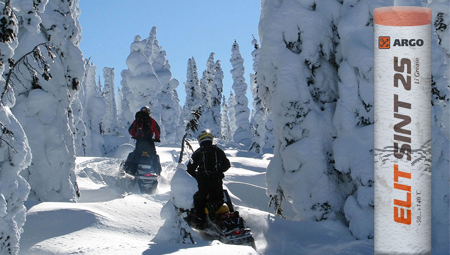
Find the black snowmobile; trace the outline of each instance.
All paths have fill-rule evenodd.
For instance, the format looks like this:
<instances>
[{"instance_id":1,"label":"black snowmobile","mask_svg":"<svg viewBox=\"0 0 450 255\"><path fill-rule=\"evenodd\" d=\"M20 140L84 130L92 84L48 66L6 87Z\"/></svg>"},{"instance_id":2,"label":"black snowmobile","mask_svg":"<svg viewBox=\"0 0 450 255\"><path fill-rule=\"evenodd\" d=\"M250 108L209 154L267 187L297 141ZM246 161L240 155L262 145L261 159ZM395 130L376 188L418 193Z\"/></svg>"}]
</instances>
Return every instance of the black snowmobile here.
<instances>
[{"instance_id":1,"label":"black snowmobile","mask_svg":"<svg viewBox=\"0 0 450 255\"><path fill-rule=\"evenodd\" d=\"M238 211L235 211L227 190L223 190L224 198L224 203L219 208L215 208L214 203L208 200L205 207L206 217L206 221L200 229L197 224L190 215L191 210L184 211L180 211L181 215L191 228L211 236L226 244L247 245L255 248L255 242L251 232L250 228L246 226L244 219L240 216Z\"/></svg>"},{"instance_id":2,"label":"black snowmobile","mask_svg":"<svg viewBox=\"0 0 450 255\"><path fill-rule=\"evenodd\" d=\"M161 172L161 166L160 162L159 157L156 153L150 154L145 150L143 150L136 163L135 161L134 151L129 154L126 161L122 161L119 172L122 176L127 176L131 179L133 184L136 185L137 184L142 194L143 193L150 194L154 193L156 189L158 184L158 180Z\"/></svg>"}]
</instances>

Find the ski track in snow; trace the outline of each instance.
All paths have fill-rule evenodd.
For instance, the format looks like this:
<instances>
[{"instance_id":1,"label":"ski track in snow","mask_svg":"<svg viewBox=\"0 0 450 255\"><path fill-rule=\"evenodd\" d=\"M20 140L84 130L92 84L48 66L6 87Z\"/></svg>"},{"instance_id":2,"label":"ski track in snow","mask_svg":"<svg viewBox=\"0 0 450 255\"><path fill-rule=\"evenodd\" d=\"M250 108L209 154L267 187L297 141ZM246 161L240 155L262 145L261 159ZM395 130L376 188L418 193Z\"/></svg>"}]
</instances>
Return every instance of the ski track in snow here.
<instances>
[{"instance_id":1,"label":"ski track in snow","mask_svg":"<svg viewBox=\"0 0 450 255\"><path fill-rule=\"evenodd\" d=\"M168 242L155 242L151 240L157 235L162 234L164 221L159 215L163 206L169 199L170 189L170 181L176 171L179 148L167 146L157 147L163 169L158 189L154 195L140 194L138 187L132 187L125 180L118 178L118 168L123 159L104 157L78 157L76 163L77 180L81 193L78 203L26 201L27 219L21 239L21 254L149 254L288 254L373 254L373 242L356 241L342 224L335 222L324 222L294 221L284 220L273 216L272 209L268 207L265 185L265 171L272 154L259 155L251 152L235 150L226 150L233 166L225 174L224 187L228 189L235 207L251 227L258 251L246 246L226 245L198 233L194 237L196 244L187 244ZM295 214L287 204L284 209L285 216L292 219Z\"/></svg>"}]
</instances>

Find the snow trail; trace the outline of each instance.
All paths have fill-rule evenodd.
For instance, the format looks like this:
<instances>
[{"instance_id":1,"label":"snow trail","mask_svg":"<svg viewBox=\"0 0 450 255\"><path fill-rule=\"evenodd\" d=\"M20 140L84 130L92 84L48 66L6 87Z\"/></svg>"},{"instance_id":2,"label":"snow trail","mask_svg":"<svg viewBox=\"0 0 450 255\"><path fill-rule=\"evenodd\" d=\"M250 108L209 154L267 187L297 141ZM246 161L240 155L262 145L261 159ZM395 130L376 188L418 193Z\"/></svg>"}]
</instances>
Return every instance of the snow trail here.
<instances>
[{"instance_id":1,"label":"snow trail","mask_svg":"<svg viewBox=\"0 0 450 255\"><path fill-rule=\"evenodd\" d=\"M170 183L177 170L179 153L179 148L165 145L157 147L163 170L157 191L154 195L140 194L137 187L124 187L117 183L119 166L124 158L94 157L79 157L76 162L77 166L75 171L81 193L78 203L26 201L27 219L21 239L21 250L19 254L27 255L44 254L106 254L110 255L135 254L210 254L213 250L215 255L226 254L262 254L266 255L285 254L367 254L373 251L373 241L356 241L345 226L338 222L313 222L307 221L295 222L274 217L271 213L272 209L267 206L268 200L266 194L264 172L272 156L271 154L262 155L239 150L229 147L226 152L232 163L232 168L225 173L224 187L228 190L234 205L251 229L256 242L257 251L248 246L227 245L193 231L194 244L178 242L180 236L171 229L172 222L165 220L175 211L170 203L165 210L164 206L170 199ZM286 209L285 213L288 218L294 215L292 209ZM181 193L186 187L177 187ZM193 142L194 150L197 145Z\"/></svg>"}]
</instances>

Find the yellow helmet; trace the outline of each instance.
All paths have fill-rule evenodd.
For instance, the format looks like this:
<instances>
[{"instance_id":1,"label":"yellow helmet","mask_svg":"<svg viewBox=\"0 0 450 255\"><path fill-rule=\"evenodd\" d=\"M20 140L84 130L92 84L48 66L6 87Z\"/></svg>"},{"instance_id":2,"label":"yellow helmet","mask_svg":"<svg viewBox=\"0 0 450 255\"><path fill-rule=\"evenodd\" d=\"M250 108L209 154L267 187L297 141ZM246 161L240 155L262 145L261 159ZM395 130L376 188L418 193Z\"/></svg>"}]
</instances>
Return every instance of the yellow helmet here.
<instances>
[{"instance_id":1,"label":"yellow helmet","mask_svg":"<svg viewBox=\"0 0 450 255\"><path fill-rule=\"evenodd\" d=\"M144 106L139 110L146 113L148 113L149 116L151 113L150 108L148 106Z\"/></svg>"},{"instance_id":2,"label":"yellow helmet","mask_svg":"<svg viewBox=\"0 0 450 255\"><path fill-rule=\"evenodd\" d=\"M214 138L214 137L210 132L210 130L206 130L201 132L197 139L198 139L199 144L200 144L205 141L210 141L212 142Z\"/></svg>"}]
</instances>

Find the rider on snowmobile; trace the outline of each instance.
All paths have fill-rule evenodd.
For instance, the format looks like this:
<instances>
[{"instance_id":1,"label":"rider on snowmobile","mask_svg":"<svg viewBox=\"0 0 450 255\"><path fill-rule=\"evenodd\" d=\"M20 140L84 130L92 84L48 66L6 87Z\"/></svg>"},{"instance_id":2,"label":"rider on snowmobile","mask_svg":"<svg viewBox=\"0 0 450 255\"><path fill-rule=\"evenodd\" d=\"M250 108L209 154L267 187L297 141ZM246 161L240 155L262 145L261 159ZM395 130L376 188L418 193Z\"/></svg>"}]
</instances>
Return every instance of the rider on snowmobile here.
<instances>
[{"instance_id":1,"label":"rider on snowmobile","mask_svg":"<svg viewBox=\"0 0 450 255\"><path fill-rule=\"evenodd\" d=\"M156 121L150 116L151 114L150 108L147 106L143 106L135 115L135 119L131 125L128 130L132 138L136 140L136 146L131 158L126 160L128 164L129 162L129 167L126 169L129 169L131 174L135 172L137 167L137 163L142 154L145 149L150 156L156 156L155 142L160 142L160 127Z\"/></svg>"},{"instance_id":2,"label":"rider on snowmobile","mask_svg":"<svg viewBox=\"0 0 450 255\"><path fill-rule=\"evenodd\" d=\"M214 208L218 209L224 202L223 197L223 180L224 176L223 172L227 171L231 165L223 150L213 144L214 137L208 129L200 133L198 140L200 147L192 154L192 159L187 166L187 172L197 180L198 184L198 190L194 195L194 208L191 215L193 223L197 225L198 228L203 228L204 221L206 216L204 208L206 203L207 196L209 195L210 201L213 201Z\"/></svg>"}]
</instances>

